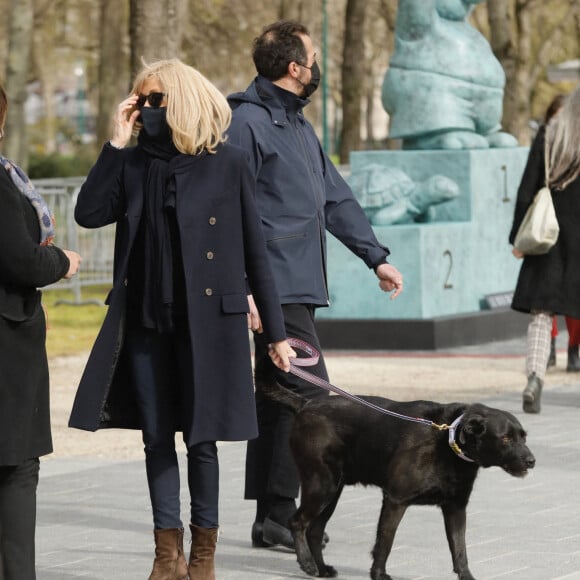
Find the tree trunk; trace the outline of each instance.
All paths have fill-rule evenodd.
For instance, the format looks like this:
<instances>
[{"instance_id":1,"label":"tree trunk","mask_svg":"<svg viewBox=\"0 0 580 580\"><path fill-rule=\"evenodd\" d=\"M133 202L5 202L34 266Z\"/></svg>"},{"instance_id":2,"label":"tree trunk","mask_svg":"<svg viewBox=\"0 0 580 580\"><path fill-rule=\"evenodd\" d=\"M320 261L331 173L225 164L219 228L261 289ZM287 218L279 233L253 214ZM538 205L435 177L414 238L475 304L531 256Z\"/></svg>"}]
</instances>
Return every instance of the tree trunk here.
<instances>
[{"instance_id":1,"label":"tree trunk","mask_svg":"<svg viewBox=\"0 0 580 580\"><path fill-rule=\"evenodd\" d=\"M128 58L125 34L128 15L125 3L118 0L104 0L101 9L100 44L100 57L98 74L99 84L97 123L97 144L100 145L108 140L111 135L112 121L115 107L128 93L131 87L127 82L128 70Z\"/></svg>"},{"instance_id":2,"label":"tree trunk","mask_svg":"<svg viewBox=\"0 0 580 580\"><path fill-rule=\"evenodd\" d=\"M57 123L55 102L56 74L54 30L55 26L55 12L50 2L40 5L37 1L34 6L34 28L35 32L32 39L32 58L31 65L33 73L40 82L40 89L44 106L44 118L42 122L42 151L46 154L51 154L55 152L57 147Z\"/></svg>"},{"instance_id":3,"label":"tree trunk","mask_svg":"<svg viewBox=\"0 0 580 580\"><path fill-rule=\"evenodd\" d=\"M360 129L361 125L361 104L364 93L365 81L364 77L366 70L364 63L364 44L365 0L348 0L347 4L345 22L345 32L342 71L342 90L343 122L341 134L340 153L340 162L344 164L348 163L350 152L361 147Z\"/></svg>"},{"instance_id":4,"label":"tree trunk","mask_svg":"<svg viewBox=\"0 0 580 580\"><path fill-rule=\"evenodd\" d=\"M155 59L160 59L178 57L181 52L182 15L180 8L183 9L184 3L179 0L130 0L131 78L135 76L142 67L143 60L149 62Z\"/></svg>"},{"instance_id":5,"label":"tree trunk","mask_svg":"<svg viewBox=\"0 0 580 580\"><path fill-rule=\"evenodd\" d=\"M27 163L27 154L26 123L24 107L27 96L27 87L33 32L33 0L13 0L10 16L10 35L8 49L8 58L5 89L8 97L9 106L5 129L5 143L3 148L5 156L26 167Z\"/></svg>"},{"instance_id":6,"label":"tree trunk","mask_svg":"<svg viewBox=\"0 0 580 580\"><path fill-rule=\"evenodd\" d=\"M534 90L556 50L560 47L563 31L579 9L580 3L576 0L568 0L567 7L563 4L550 7L562 14L551 23L551 30L542 17L549 8L547 4L536 0L488 0L488 15L492 49L504 68L506 75L503 116L504 129L515 136L522 145L528 145L531 139L529 123L532 113L531 105ZM533 18L539 19L543 24L540 31Z\"/></svg>"},{"instance_id":7,"label":"tree trunk","mask_svg":"<svg viewBox=\"0 0 580 580\"><path fill-rule=\"evenodd\" d=\"M518 98L519 94L517 74L519 66L518 57L514 28L514 15L509 2L505 0L488 0L487 6L490 35L490 45L495 55L500 62L506 74L506 81L503 100L503 118L502 125L504 130L519 138L518 131L519 124L517 120L518 110Z\"/></svg>"}]
</instances>

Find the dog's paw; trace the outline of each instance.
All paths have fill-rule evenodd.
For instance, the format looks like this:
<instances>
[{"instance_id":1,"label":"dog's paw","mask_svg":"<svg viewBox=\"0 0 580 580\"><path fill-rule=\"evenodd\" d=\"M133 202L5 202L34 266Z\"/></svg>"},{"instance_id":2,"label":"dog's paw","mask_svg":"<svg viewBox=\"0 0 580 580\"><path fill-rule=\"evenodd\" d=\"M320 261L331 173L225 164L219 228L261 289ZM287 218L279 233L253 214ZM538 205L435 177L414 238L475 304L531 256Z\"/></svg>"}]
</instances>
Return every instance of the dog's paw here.
<instances>
[{"instance_id":1,"label":"dog's paw","mask_svg":"<svg viewBox=\"0 0 580 580\"><path fill-rule=\"evenodd\" d=\"M301 569L307 574L311 576L319 576L319 572L317 567L313 560L308 561L304 561L298 560Z\"/></svg>"},{"instance_id":2,"label":"dog's paw","mask_svg":"<svg viewBox=\"0 0 580 580\"><path fill-rule=\"evenodd\" d=\"M384 571L382 570L371 569L370 576L372 580L392 580L391 576Z\"/></svg>"},{"instance_id":3,"label":"dog's paw","mask_svg":"<svg viewBox=\"0 0 580 580\"><path fill-rule=\"evenodd\" d=\"M337 571L334 567L327 565L325 565L323 570L319 573L319 577L333 578L338 576L338 572Z\"/></svg>"}]
</instances>

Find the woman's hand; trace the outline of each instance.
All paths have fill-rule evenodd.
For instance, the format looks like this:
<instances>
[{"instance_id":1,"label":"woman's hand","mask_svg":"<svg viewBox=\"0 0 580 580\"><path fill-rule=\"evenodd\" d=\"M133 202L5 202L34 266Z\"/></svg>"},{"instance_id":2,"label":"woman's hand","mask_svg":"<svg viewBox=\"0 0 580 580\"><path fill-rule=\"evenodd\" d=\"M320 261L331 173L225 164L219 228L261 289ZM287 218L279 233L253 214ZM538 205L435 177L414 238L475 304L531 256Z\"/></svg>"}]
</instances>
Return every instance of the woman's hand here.
<instances>
[{"instance_id":1,"label":"woman's hand","mask_svg":"<svg viewBox=\"0 0 580 580\"><path fill-rule=\"evenodd\" d=\"M248 324L248 328L252 331L258 334L262 334L263 330L261 319L257 307L253 298L253 295L250 294L247 296L249 308L249 312L247 315Z\"/></svg>"},{"instance_id":2,"label":"woman's hand","mask_svg":"<svg viewBox=\"0 0 580 580\"><path fill-rule=\"evenodd\" d=\"M524 253L517 249L518 248L513 247L512 249L512 253L515 258L520 259L524 258Z\"/></svg>"},{"instance_id":3,"label":"woman's hand","mask_svg":"<svg viewBox=\"0 0 580 580\"><path fill-rule=\"evenodd\" d=\"M269 344L269 355L274 365L285 372L289 372L290 368L290 364L289 357L296 358L296 353L288 343L287 340L277 342Z\"/></svg>"},{"instance_id":4,"label":"woman's hand","mask_svg":"<svg viewBox=\"0 0 580 580\"><path fill-rule=\"evenodd\" d=\"M71 279L74 275L78 273L82 259L80 255L76 252L71 250L62 250L68 258L69 262L69 268L67 272L64 277L66 279Z\"/></svg>"},{"instance_id":5,"label":"woman's hand","mask_svg":"<svg viewBox=\"0 0 580 580\"><path fill-rule=\"evenodd\" d=\"M130 140L135 122L140 113L139 109L135 108L138 97L137 95L132 95L119 104L114 118L113 135L110 142L113 147L120 149L124 148Z\"/></svg>"}]
</instances>

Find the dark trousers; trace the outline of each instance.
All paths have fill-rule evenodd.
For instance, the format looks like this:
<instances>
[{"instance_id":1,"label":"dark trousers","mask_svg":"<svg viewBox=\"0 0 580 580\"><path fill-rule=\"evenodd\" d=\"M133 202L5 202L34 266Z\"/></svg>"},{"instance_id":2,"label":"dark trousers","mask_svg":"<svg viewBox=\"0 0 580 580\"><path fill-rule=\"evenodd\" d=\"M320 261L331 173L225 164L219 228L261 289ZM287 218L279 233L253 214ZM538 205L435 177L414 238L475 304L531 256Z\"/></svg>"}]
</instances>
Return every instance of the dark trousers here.
<instances>
[{"instance_id":1,"label":"dark trousers","mask_svg":"<svg viewBox=\"0 0 580 580\"><path fill-rule=\"evenodd\" d=\"M0 466L0 580L35 580L35 538L36 516L36 494L39 476L39 461L37 457L26 461L17 466Z\"/></svg>"},{"instance_id":2,"label":"dark trousers","mask_svg":"<svg viewBox=\"0 0 580 580\"><path fill-rule=\"evenodd\" d=\"M180 513L180 478L178 461L175 445L175 434L180 428L187 434L193 414L193 382L190 345L187 337L179 333L168 335L145 329L139 329L128 332L127 347L141 420L146 462L146 470L155 529L183 528ZM219 469L216 441L205 441L187 447L188 481L191 503L191 523L200 527L213 528L218 526Z\"/></svg>"},{"instance_id":3,"label":"dark trousers","mask_svg":"<svg viewBox=\"0 0 580 580\"><path fill-rule=\"evenodd\" d=\"M254 499L263 504L275 497L294 498L298 496L299 478L289 445L289 437L293 419L293 412L266 398L257 387L256 394L256 403L259 432L258 438L248 442L246 460L245 499ZM308 398L313 398L328 395L328 392L292 374L278 370L271 362L267 350L267 343L262 334L254 335L256 375L263 372L273 374L280 384ZM320 351L320 346L314 323L314 307L306 304L283 304L283 311L287 336L304 340ZM317 365L306 369L311 373L328 381L328 373L321 353L320 359Z\"/></svg>"}]
</instances>

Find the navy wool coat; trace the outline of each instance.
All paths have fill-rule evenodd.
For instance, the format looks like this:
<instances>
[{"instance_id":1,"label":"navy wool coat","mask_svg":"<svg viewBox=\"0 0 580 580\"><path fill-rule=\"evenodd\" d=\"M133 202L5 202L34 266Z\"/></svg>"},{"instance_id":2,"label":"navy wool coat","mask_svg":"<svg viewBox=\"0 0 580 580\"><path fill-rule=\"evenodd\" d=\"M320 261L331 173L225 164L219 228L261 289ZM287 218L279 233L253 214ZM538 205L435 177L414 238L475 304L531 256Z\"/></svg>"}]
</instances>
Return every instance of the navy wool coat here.
<instances>
[{"instance_id":1,"label":"navy wool coat","mask_svg":"<svg viewBox=\"0 0 580 580\"><path fill-rule=\"evenodd\" d=\"M257 430L247 320L247 282L252 292L261 314L267 339L271 342L285 339L285 330L278 296L270 268L254 199L255 186L246 153L236 146L225 144L219 147L217 153L198 156L194 164L176 175L176 212L184 267L193 382L192 429L184 437L188 445L207 440L243 440L257 437ZM142 214L146 168L144 153L139 147L116 150L107 143L80 191L74 217L81 226L95 228L116 222L113 287L106 301L109 307L104 323L93 347L76 395L69 423L71 427L94 431L104 427L141 428L123 348L127 266Z\"/></svg>"},{"instance_id":2,"label":"navy wool coat","mask_svg":"<svg viewBox=\"0 0 580 580\"><path fill-rule=\"evenodd\" d=\"M512 302L512 309L528 313L534 310L541 310L580 319L580 178L576 178L563 190L551 189L553 202L560 229L558 240L554 247L546 254L524 256ZM513 223L508 242L513 243L526 211L538 190L544 185L545 175L544 149L545 137L545 128L541 128L530 150L529 157L518 191Z\"/></svg>"}]
</instances>

